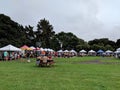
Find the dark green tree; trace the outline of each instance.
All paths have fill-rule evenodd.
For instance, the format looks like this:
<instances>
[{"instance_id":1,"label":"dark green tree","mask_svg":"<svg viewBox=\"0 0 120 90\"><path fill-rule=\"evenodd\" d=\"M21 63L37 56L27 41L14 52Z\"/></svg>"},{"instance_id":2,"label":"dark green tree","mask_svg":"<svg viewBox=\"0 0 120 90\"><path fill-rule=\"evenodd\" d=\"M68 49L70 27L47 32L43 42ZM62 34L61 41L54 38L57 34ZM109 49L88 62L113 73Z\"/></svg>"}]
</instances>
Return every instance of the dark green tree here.
<instances>
[{"instance_id":1,"label":"dark green tree","mask_svg":"<svg viewBox=\"0 0 120 90\"><path fill-rule=\"evenodd\" d=\"M105 48L105 50L112 50L113 52L114 48L110 45L106 45Z\"/></svg>"},{"instance_id":2,"label":"dark green tree","mask_svg":"<svg viewBox=\"0 0 120 90\"><path fill-rule=\"evenodd\" d=\"M103 43L102 45L96 44L94 44L90 46L90 49L97 51L100 49L105 50L104 45L103 47Z\"/></svg>"},{"instance_id":3,"label":"dark green tree","mask_svg":"<svg viewBox=\"0 0 120 90\"><path fill-rule=\"evenodd\" d=\"M59 48L61 45L60 44L62 43L62 49L66 50L65 49L71 50L72 49L77 50L77 45L80 45L85 43L84 40L78 38L77 36L70 32L66 33L65 32L61 32L57 34L56 33L56 37L59 43Z\"/></svg>"},{"instance_id":4,"label":"dark green tree","mask_svg":"<svg viewBox=\"0 0 120 90\"><path fill-rule=\"evenodd\" d=\"M55 34L55 32L53 30L53 26L51 25L50 24L48 20L44 19L43 19L39 21L37 25L37 31L35 32L36 36L36 42L41 42L42 43L42 47L50 48L51 47L50 42L53 37Z\"/></svg>"},{"instance_id":5,"label":"dark green tree","mask_svg":"<svg viewBox=\"0 0 120 90\"><path fill-rule=\"evenodd\" d=\"M60 46L60 41L59 43L58 39L56 35L53 37L52 38L50 41L51 48L55 50L56 51L62 48Z\"/></svg>"},{"instance_id":6,"label":"dark green tree","mask_svg":"<svg viewBox=\"0 0 120 90\"><path fill-rule=\"evenodd\" d=\"M30 45L35 46L35 40L36 36L35 38L35 32L33 31L33 27L29 25L27 26L25 26L25 31L24 29L25 33L27 42L27 45L32 46Z\"/></svg>"},{"instance_id":7,"label":"dark green tree","mask_svg":"<svg viewBox=\"0 0 120 90\"><path fill-rule=\"evenodd\" d=\"M105 50L110 49L110 50L114 50L115 46L115 42L110 40L107 38L102 38L100 39L95 39L88 42L88 43L93 50L96 50L97 48ZM93 48L94 47L96 48Z\"/></svg>"},{"instance_id":8,"label":"dark green tree","mask_svg":"<svg viewBox=\"0 0 120 90\"><path fill-rule=\"evenodd\" d=\"M23 38L22 35L23 37L25 33L22 33L23 28L24 29L22 25L20 25L16 22L13 21L13 19L12 21L10 17L3 14L0 14L0 45L1 47L8 44L14 44L12 45L18 46L22 45L22 41L23 43L22 38Z\"/></svg>"},{"instance_id":9,"label":"dark green tree","mask_svg":"<svg viewBox=\"0 0 120 90\"><path fill-rule=\"evenodd\" d=\"M116 44L116 49L119 48L120 48L120 39L117 39Z\"/></svg>"},{"instance_id":10,"label":"dark green tree","mask_svg":"<svg viewBox=\"0 0 120 90\"><path fill-rule=\"evenodd\" d=\"M20 47L21 46L24 44L30 44L30 39L28 39L28 37L30 33L27 33L31 27L29 26L25 28L23 26L12 20L11 19L10 17L3 14L0 14L0 47L10 44Z\"/></svg>"},{"instance_id":11,"label":"dark green tree","mask_svg":"<svg viewBox=\"0 0 120 90\"><path fill-rule=\"evenodd\" d=\"M83 49L87 51L91 50L90 49L90 46L86 43L82 44L80 44L76 46L78 52Z\"/></svg>"}]
</instances>

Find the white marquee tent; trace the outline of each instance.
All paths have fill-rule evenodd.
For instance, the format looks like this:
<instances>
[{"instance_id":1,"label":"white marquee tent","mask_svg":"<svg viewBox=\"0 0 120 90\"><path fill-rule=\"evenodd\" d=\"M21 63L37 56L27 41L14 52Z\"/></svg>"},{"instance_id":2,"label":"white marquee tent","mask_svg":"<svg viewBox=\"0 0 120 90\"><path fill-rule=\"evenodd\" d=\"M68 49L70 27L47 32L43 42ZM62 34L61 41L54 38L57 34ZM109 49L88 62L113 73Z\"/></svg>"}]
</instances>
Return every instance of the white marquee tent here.
<instances>
[{"instance_id":1,"label":"white marquee tent","mask_svg":"<svg viewBox=\"0 0 120 90\"><path fill-rule=\"evenodd\" d=\"M106 50L108 51L105 51L105 53L112 53L114 52L110 50Z\"/></svg>"},{"instance_id":2,"label":"white marquee tent","mask_svg":"<svg viewBox=\"0 0 120 90\"><path fill-rule=\"evenodd\" d=\"M10 45L5 46L1 48L0 47L0 51L20 51L22 50L14 46L9 44Z\"/></svg>"},{"instance_id":3,"label":"white marquee tent","mask_svg":"<svg viewBox=\"0 0 120 90\"><path fill-rule=\"evenodd\" d=\"M64 50L60 50L56 52L62 53L63 51Z\"/></svg>"},{"instance_id":4,"label":"white marquee tent","mask_svg":"<svg viewBox=\"0 0 120 90\"><path fill-rule=\"evenodd\" d=\"M65 53L66 51L66 53L70 51L66 50L64 50Z\"/></svg>"},{"instance_id":5,"label":"white marquee tent","mask_svg":"<svg viewBox=\"0 0 120 90\"><path fill-rule=\"evenodd\" d=\"M92 56L96 56L96 51L92 50L90 50L89 52L88 50L88 55Z\"/></svg>"},{"instance_id":6,"label":"white marquee tent","mask_svg":"<svg viewBox=\"0 0 120 90\"><path fill-rule=\"evenodd\" d=\"M117 51L120 51L120 48L118 48Z\"/></svg>"},{"instance_id":7,"label":"white marquee tent","mask_svg":"<svg viewBox=\"0 0 120 90\"><path fill-rule=\"evenodd\" d=\"M88 51L88 53L97 53L93 50L89 50L91 51Z\"/></svg>"},{"instance_id":8,"label":"white marquee tent","mask_svg":"<svg viewBox=\"0 0 120 90\"><path fill-rule=\"evenodd\" d=\"M86 53L88 52L84 50L82 50L78 52L82 53Z\"/></svg>"},{"instance_id":9,"label":"white marquee tent","mask_svg":"<svg viewBox=\"0 0 120 90\"><path fill-rule=\"evenodd\" d=\"M74 50L70 50L71 53L78 53Z\"/></svg>"}]
</instances>

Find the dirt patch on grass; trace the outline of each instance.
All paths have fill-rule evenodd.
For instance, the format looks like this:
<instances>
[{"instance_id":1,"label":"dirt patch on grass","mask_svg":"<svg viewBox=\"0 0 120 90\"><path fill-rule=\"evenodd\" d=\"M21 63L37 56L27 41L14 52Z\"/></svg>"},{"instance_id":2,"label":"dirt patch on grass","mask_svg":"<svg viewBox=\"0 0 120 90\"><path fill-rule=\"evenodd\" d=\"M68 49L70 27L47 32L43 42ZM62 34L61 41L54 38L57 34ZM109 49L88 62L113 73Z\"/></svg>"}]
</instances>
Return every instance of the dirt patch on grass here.
<instances>
[{"instance_id":1,"label":"dirt patch on grass","mask_svg":"<svg viewBox=\"0 0 120 90\"><path fill-rule=\"evenodd\" d=\"M120 64L120 62L104 62L100 60L92 60L88 61L82 61L78 63L80 64Z\"/></svg>"}]
</instances>

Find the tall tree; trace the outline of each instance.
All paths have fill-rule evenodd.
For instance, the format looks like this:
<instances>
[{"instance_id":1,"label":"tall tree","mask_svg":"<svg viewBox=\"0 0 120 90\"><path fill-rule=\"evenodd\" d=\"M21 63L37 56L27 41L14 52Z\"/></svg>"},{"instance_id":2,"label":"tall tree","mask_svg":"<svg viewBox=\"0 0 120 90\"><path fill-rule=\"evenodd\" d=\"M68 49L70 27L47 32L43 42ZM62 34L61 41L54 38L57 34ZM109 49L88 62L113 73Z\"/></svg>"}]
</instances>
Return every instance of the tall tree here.
<instances>
[{"instance_id":1,"label":"tall tree","mask_svg":"<svg viewBox=\"0 0 120 90\"><path fill-rule=\"evenodd\" d=\"M116 49L119 48L120 48L120 40L119 38L116 42Z\"/></svg>"},{"instance_id":2,"label":"tall tree","mask_svg":"<svg viewBox=\"0 0 120 90\"><path fill-rule=\"evenodd\" d=\"M100 39L95 39L88 42L89 45L94 49L93 47L97 47L95 49L99 48L100 49L106 50L109 49L114 50L115 46L115 42L110 40L107 38L102 38Z\"/></svg>"},{"instance_id":3,"label":"tall tree","mask_svg":"<svg viewBox=\"0 0 120 90\"><path fill-rule=\"evenodd\" d=\"M57 51L57 50L61 49L60 42L59 40L58 42L58 39L56 35L53 37L52 38L50 41L51 48ZM61 42L61 44L62 44L62 43Z\"/></svg>"},{"instance_id":4,"label":"tall tree","mask_svg":"<svg viewBox=\"0 0 120 90\"><path fill-rule=\"evenodd\" d=\"M85 43L84 40L78 38L77 36L70 32L66 33L65 32L61 32L57 34L56 33L56 37L58 41L59 43L60 41L59 45L59 47L61 42L62 44L62 49L66 49L70 50L73 49L77 50L77 45L84 44Z\"/></svg>"},{"instance_id":5,"label":"tall tree","mask_svg":"<svg viewBox=\"0 0 120 90\"><path fill-rule=\"evenodd\" d=\"M54 35L55 33L53 30L53 26L51 25L50 24L48 20L44 19L43 19L39 21L37 25L36 38L36 42L41 42L42 43L42 47L50 48L51 46L50 45L50 41Z\"/></svg>"},{"instance_id":6,"label":"tall tree","mask_svg":"<svg viewBox=\"0 0 120 90\"><path fill-rule=\"evenodd\" d=\"M27 41L27 45L33 45L34 47L35 43L35 32L33 31L33 27L29 25L27 26L25 26L25 33Z\"/></svg>"},{"instance_id":7,"label":"tall tree","mask_svg":"<svg viewBox=\"0 0 120 90\"><path fill-rule=\"evenodd\" d=\"M26 34L23 32L24 30L23 26L18 24L19 23L13 21L13 19L12 21L10 17L3 14L0 14L0 45L1 47L8 44L12 44L16 46L21 46L25 40L27 38L23 36Z\"/></svg>"}]
</instances>

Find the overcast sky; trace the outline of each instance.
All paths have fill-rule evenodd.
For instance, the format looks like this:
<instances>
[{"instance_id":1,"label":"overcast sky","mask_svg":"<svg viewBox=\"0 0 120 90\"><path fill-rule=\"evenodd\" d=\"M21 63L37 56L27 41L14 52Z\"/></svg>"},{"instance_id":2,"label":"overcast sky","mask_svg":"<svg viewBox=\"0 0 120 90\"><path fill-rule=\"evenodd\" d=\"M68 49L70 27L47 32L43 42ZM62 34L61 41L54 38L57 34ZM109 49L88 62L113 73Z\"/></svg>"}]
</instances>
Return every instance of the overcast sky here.
<instances>
[{"instance_id":1,"label":"overcast sky","mask_svg":"<svg viewBox=\"0 0 120 90\"><path fill-rule=\"evenodd\" d=\"M34 29L36 29L36 26L39 20L45 18L54 26L54 31L57 33L62 31L67 32L71 32L75 34L78 37L85 40L86 41L92 40L98 38L108 38L115 41L118 39L120 39L120 0L0 0L0 13L2 13L11 17L11 19L23 25L29 25L34 26Z\"/></svg>"}]
</instances>

